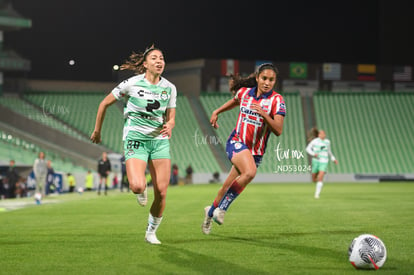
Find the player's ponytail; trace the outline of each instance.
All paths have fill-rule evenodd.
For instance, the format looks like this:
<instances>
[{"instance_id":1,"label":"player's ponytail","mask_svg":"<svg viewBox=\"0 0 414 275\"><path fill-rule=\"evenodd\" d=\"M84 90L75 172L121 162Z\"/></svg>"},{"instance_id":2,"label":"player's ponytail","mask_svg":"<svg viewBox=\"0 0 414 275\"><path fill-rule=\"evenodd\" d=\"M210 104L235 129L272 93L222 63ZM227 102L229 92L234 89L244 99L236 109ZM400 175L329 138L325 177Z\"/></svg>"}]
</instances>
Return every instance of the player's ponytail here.
<instances>
[{"instance_id":1,"label":"player's ponytail","mask_svg":"<svg viewBox=\"0 0 414 275\"><path fill-rule=\"evenodd\" d=\"M309 142L313 140L314 138L318 137L319 133L319 131L317 127L314 127L310 129L308 133L308 137L307 141Z\"/></svg>"},{"instance_id":2,"label":"player's ponytail","mask_svg":"<svg viewBox=\"0 0 414 275\"><path fill-rule=\"evenodd\" d=\"M153 44L143 52L136 53L134 52L130 55L128 60L124 61L126 62L120 66L121 71L122 70L129 70L133 71L137 74L140 74L145 73L146 69L143 64L148 54L154 50L158 50L162 52L162 51L157 48L155 48L154 44Z\"/></svg>"},{"instance_id":3,"label":"player's ponytail","mask_svg":"<svg viewBox=\"0 0 414 275\"><path fill-rule=\"evenodd\" d=\"M242 77L239 75L235 75L231 74L230 76L229 87L231 92L233 93L237 92L240 88L245 87L249 88L257 86L256 76L257 77L263 71L267 69L273 70L275 73L277 78L279 76L279 72L277 68L271 63L265 63L263 64L262 64L257 68L255 72L246 77Z\"/></svg>"},{"instance_id":4,"label":"player's ponytail","mask_svg":"<svg viewBox=\"0 0 414 275\"><path fill-rule=\"evenodd\" d=\"M254 73L246 77L242 77L239 75L238 74L236 75L231 74L230 76L229 87L231 92L233 93L237 92L240 88L245 87L249 87L247 88L254 87L257 85L255 74Z\"/></svg>"}]
</instances>

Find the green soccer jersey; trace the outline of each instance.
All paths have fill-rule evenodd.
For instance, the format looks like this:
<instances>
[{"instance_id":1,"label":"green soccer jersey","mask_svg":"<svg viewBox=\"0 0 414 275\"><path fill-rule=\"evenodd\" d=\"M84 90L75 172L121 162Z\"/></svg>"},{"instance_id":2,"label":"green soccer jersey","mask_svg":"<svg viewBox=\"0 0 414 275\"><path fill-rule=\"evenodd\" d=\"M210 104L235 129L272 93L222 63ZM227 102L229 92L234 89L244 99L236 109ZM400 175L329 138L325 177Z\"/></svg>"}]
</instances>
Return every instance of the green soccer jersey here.
<instances>
[{"instance_id":1,"label":"green soccer jersey","mask_svg":"<svg viewBox=\"0 0 414 275\"><path fill-rule=\"evenodd\" d=\"M150 84L143 73L132 77L124 81L111 91L117 100L126 99L126 105L124 109L124 113L125 121L123 135L123 140L141 140L164 139L168 139L168 136L162 136L160 132L165 121L166 109L176 107L176 98L177 94L176 87L170 82L162 77L157 85Z\"/></svg>"},{"instance_id":2,"label":"green soccer jersey","mask_svg":"<svg viewBox=\"0 0 414 275\"><path fill-rule=\"evenodd\" d=\"M335 158L331 151L329 139L322 139L318 138L313 139L308 145L306 149L307 153L315 158L315 155L317 155L316 159L320 162L323 163L328 163L329 161L329 156L333 162Z\"/></svg>"}]
</instances>

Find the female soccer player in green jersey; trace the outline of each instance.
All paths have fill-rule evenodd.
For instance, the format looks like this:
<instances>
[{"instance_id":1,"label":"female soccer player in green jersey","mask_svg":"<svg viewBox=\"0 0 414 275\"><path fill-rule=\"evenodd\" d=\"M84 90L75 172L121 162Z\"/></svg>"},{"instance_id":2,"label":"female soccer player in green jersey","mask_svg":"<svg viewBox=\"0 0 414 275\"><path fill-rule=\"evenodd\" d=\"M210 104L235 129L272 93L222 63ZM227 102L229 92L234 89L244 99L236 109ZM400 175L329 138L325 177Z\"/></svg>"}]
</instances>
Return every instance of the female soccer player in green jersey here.
<instances>
[{"instance_id":1,"label":"female soccer player in green jersey","mask_svg":"<svg viewBox=\"0 0 414 275\"><path fill-rule=\"evenodd\" d=\"M90 139L95 143L101 142L101 130L107 108L118 100L126 98L126 106L124 110L125 123L123 132L124 148L127 175L131 191L135 193L139 204L145 206L147 202L147 193L145 171L148 163L154 186L154 199L150 209L147 228L144 240L152 244L161 244L156 235L156 231L162 220L162 216L166 203L167 188L169 184L171 171L170 149L169 140L175 125L176 87L170 82L161 76L165 67L163 52L152 46L142 53L133 53L121 69L133 70L136 75L122 82L103 99L98 108L95 127Z\"/></svg>"},{"instance_id":2,"label":"female soccer player in green jersey","mask_svg":"<svg viewBox=\"0 0 414 275\"><path fill-rule=\"evenodd\" d=\"M307 153L312 156L312 181L316 184L316 188L314 196L318 200L323 186L323 179L328 167L329 157L335 164L339 164L338 163L331 151L330 140L326 138L326 134L324 130L319 130L314 127L311 131L311 135L313 138L309 143L306 148Z\"/></svg>"}]
</instances>

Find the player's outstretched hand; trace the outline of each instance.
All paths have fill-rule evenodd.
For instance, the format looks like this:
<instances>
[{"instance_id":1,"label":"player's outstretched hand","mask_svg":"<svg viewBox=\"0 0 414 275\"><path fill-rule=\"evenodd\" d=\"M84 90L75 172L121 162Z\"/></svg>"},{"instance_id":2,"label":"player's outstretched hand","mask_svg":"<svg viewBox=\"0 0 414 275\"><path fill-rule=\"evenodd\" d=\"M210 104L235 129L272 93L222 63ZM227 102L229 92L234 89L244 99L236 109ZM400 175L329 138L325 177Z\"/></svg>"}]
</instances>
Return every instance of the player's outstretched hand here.
<instances>
[{"instance_id":1,"label":"player's outstretched hand","mask_svg":"<svg viewBox=\"0 0 414 275\"><path fill-rule=\"evenodd\" d=\"M217 124L218 116L216 112L213 112L210 119L210 123L216 130L219 127L218 122Z\"/></svg>"},{"instance_id":2,"label":"player's outstretched hand","mask_svg":"<svg viewBox=\"0 0 414 275\"><path fill-rule=\"evenodd\" d=\"M94 131L91 136L90 139L92 142L97 144L101 142L101 136L100 132Z\"/></svg>"}]
</instances>

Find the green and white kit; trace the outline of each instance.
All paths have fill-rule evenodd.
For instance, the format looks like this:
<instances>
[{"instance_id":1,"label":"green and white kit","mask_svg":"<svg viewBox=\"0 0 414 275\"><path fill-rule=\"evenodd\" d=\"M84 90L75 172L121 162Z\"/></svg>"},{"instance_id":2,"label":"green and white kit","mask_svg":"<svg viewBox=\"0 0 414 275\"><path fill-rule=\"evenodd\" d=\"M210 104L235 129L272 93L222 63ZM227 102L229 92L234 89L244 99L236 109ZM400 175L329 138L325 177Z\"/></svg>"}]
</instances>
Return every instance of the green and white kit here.
<instances>
[{"instance_id":1,"label":"green and white kit","mask_svg":"<svg viewBox=\"0 0 414 275\"><path fill-rule=\"evenodd\" d=\"M151 148L156 152L157 144L162 144L161 148L166 148L165 144L169 143L168 136L161 135L160 132L165 122L167 108L176 108L176 101L177 93L175 85L170 82L166 79L162 77L157 85L153 85L145 78L145 74L141 74L132 77L124 81L111 91L117 100L126 99L126 104L124 110L124 116L125 120L123 134L125 154L126 159L130 158L134 154L129 150L142 149L144 146L139 145L147 142L151 143ZM154 140L166 140L163 142L159 141L157 142ZM151 159L152 152L148 152ZM143 159L145 156L137 157Z\"/></svg>"},{"instance_id":2,"label":"green and white kit","mask_svg":"<svg viewBox=\"0 0 414 275\"><path fill-rule=\"evenodd\" d=\"M319 171L323 171L326 172L330 157L332 161L335 161L335 158L331 151L330 140L326 138L322 139L318 137L314 139L310 142L306 148L307 153L313 157L312 160L312 173L315 173Z\"/></svg>"}]
</instances>

